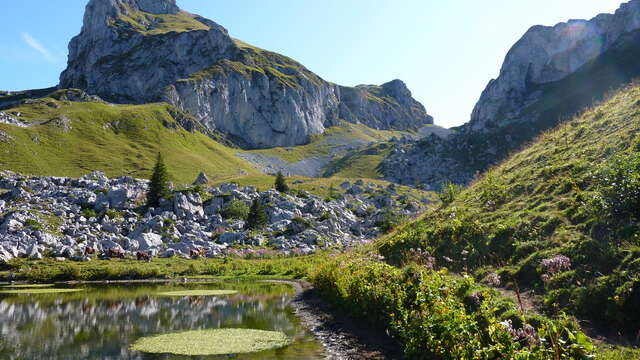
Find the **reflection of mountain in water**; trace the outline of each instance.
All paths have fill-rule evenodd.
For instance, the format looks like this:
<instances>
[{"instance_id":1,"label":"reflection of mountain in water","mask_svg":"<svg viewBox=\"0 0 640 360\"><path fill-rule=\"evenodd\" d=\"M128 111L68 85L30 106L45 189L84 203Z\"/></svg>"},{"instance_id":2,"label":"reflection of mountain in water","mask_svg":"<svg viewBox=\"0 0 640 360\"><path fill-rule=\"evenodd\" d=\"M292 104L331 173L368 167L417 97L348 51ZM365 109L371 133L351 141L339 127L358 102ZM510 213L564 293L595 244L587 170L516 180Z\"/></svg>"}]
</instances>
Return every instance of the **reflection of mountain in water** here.
<instances>
[{"instance_id":1,"label":"reflection of mountain in water","mask_svg":"<svg viewBox=\"0 0 640 360\"><path fill-rule=\"evenodd\" d=\"M130 344L140 337L154 334L178 331L225 327L242 327L281 331L294 338L303 338L309 336L298 324L294 316L287 307L290 295L238 295L226 297L161 297L143 296L118 299L111 297L103 299L91 292L90 296L84 297L60 295L53 300L49 298L30 297L29 302L20 297L6 297L0 301L0 359L141 359L148 358L138 353L130 353L127 349Z\"/></svg>"}]
</instances>

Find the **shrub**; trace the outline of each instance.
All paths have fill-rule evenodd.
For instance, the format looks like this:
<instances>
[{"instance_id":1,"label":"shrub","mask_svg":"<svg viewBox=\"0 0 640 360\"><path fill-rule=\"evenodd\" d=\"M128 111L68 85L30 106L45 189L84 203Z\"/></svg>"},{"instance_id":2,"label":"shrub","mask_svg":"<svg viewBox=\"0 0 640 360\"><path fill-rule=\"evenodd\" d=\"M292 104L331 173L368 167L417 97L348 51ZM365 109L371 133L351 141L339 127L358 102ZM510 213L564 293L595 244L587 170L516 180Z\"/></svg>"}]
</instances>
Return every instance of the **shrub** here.
<instances>
[{"instance_id":1,"label":"shrub","mask_svg":"<svg viewBox=\"0 0 640 360\"><path fill-rule=\"evenodd\" d=\"M446 182L448 183L443 184L438 196L444 206L447 206L453 203L459 194L463 191L464 187L460 185L450 182Z\"/></svg>"},{"instance_id":2,"label":"shrub","mask_svg":"<svg viewBox=\"0 0 640 360\"><path fill-rule=\"evenodd\" d=\"M289 191L289 188L286 182L285 178L281 172L279 171L276 176L275 185L275 189L280 192L285 192Z\"/></svg>"},{"instance_id":3,"label":"shrub","mask_svg":"<svg viewBox=\"0 0 640 360\"><path fill-rule=\"evenodd\" d=\"M401 217L394 212L392 208L387 208L384 213L381 221L377 224L381 231L385 233L390 232L398 226L402 221Z\"/></svg>"},{"instance_id":4,"label":"shrub","mask_svg":"<svg viewBox=\"0 0 640 360\"><path fill-rule=\"evenodd\" d=\"M468 277L451 277L444 271L437 272L415 265L399 269L374 259L349 255L339 257L323 265L312 277L313 284L329 302L348 314L388 331L392 337L400 342L407 359L561 359L587 359L593 346L570 319L551 320L543 317L529 317L517 315L515 303L506 301L486 288L479 287Z\"/></svg>"},{"instance_id":5,"label":"shrub","mask_svg":"<svg viewBox=\"0 0 640 360\"><path fill-rule=\"evenodd\" d=\"M106 211L105 214L107 216L111 219L121 218L125 217L120 212L113 210L110 209Z\"/></svg>"},{"instance_id":6,"label":"shrub","mask_svg":"<svg viewBox=\"0 0 640 360\"><path fill-rule=\"evenodd\" d=\"M622 155L616 156L610 161L608 166L596 175L598 186L599 196L602 200L601 205L607 217L612 220L623 221L628 221L640 219L640 154L636 153Z\"/></svg>"},{"instance_id":7,"label":"shrub","mask_svg":"<svg viewBox=\"0 0 640 360\"><path fill-rule=\"evenodd\" d=\"M83 210L81 214L82 216L88 219L97 217L97 214L95 210L88 208L87 208Z\"/></svg>"},{"instance_id":8,"label":"shrub","mask_svg":"<svg viewBox=\"0 0 640 360\"><path fill-rule=\"evenodd\" d=\"M331 219L331 213L329 211L325 211L318 219L319 222L322 222Z\"/></svg>"},{"instance_id":9,"label":"shrub","mask_svg":"<svg viewBox=\"0 0 640 360\"><path fill-rule=\"evenodd\" d=\"M226 219L232 219L245 220L249 213L250 209L245 202L237 199L234 199L223 209L219 213Z\"/></svg>"},{"instance_id":10,"label":"shrub","mask_svg":"<svg viewBox=\"0 0 640 360\"><path fill-rule=\"evenodd\" d=\"M24 224L24 226L32 228L34 230L41 230L43 229L43 225L38 222L37 220L31 219L27 219Z\"/></svg>"}]
</instances>

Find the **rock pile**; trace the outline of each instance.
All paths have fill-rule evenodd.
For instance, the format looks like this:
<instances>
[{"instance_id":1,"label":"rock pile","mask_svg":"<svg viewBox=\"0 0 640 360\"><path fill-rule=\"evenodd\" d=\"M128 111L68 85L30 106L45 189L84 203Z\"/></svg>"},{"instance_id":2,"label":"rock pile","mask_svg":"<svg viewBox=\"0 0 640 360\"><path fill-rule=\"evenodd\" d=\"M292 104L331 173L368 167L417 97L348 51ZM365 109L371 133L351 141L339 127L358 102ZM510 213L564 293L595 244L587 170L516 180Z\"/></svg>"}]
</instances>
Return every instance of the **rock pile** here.
<instances>
[{"instance_id":1,"label":"rock pile","mask_svg":"<svg viewBox=\"0 0 640 360\"><path fill-rule=\"evenodd\" d=\"M259 192L255 187L241 187L235 184L227 184L212 188L200 185L180 191L174 191L171 199L163 199L158 209L144 207L148 181L125 177L110 179L100 172L95 172L78 179L61 177L26 177L10 172L0 172L0 188L5 192L0 198L0 263L16 257L39 259L45 256L82 261L90 260L88 254L95 253L114 256L134 257L139 250L160 257L224 256L238 245L248 246L286 254L299 253L311 253L322 248L342 248L366 241L380 235L379 227L389 208L401 216L414 217L422 210L422 205L396 193L395 188L359 182L342 184L345 194L336 200L323 199L305 192L285 194L272 190ZM266 228L259 231L245 229L245 220L228 210L235 207L249 206L254 199L259 199L264 205L268 220Z\"/></svg>"}]
</instances>

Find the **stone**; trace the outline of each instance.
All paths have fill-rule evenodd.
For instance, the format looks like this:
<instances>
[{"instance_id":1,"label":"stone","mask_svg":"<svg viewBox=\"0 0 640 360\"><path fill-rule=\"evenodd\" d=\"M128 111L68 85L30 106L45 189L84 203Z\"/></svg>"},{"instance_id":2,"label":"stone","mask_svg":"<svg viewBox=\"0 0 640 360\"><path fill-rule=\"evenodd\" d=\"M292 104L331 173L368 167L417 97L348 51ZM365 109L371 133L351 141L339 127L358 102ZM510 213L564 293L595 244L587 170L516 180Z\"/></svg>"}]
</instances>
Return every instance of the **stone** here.
<instances>
[{"instance_id":1,"label":"stone","mask_svg":"<svg viewBox=\"0 0 640 360\"><path fill-rule=\"evenodd\" d=\"M176 256L177 254L175 250L170 248L169 248L160 255L161 258L171 258Z\"/></svg>"},{"instance_id":2,"label":"stone","mask_svg":"<svg viewBox=\"0 0 640 360\"><path fill-rule=\"evenodd\" d=\"M202 203L199 193L191 193L185 194L181 193L177 193L174 200L174 211L178 217L183 218L203 217L204 211L202 207Z\"/></svg>"},{"instance_id":3,"label":"stone","mask_svg":"<svg viewBox=\"0 0 640 360\"><path fill-rule=\"evenodd\" d=\"M117 189L113 189L108 192L108 199L110 208L116 210L121 210L125 208L127 204L128 200L128 194L127 189L121 188Z\"/></svg>"},{"instance_id":4,"label":"stone","mask_svg":"<svg viewBox=\"0 0 640 360\"><path fill-rule=\"evenodd\" d=\"M209 179L205 173L204 172L200 172L194 183L194 185L204 185L208 184L209 180Z\"/></svg>"},{"instance_id":5,"label":"stone","mask_svg":"<svg viewBox=\"0 0 640 360\"><path fill-rule=\"evenodd\" d=\"M134 240L137 240L139 244L139 250L144 251L163 245L162 236L157 234L151 233L144 233L140 235Z\"/></svg>"}]
</instances>

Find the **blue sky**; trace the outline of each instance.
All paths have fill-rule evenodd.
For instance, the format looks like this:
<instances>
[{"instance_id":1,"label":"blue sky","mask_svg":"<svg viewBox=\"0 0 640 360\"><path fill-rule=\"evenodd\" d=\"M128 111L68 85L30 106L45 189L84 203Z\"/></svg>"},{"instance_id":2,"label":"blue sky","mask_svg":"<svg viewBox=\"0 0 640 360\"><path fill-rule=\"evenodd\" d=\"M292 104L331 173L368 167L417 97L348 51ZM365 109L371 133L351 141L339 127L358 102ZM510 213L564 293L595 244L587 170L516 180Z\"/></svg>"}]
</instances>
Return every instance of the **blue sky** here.
<instances>
[{"instance_id":1,"label":"blue sky","mask_svg":"<svg viewBox=\"0 0 640 360\"><path fill-rule=\"evenodd\" d=\"M570 19L590 18L601 12L614 12L621 0L401 0L397 1L387 0L178 0L178 5L185 10L205 16L226 27L231 35L251 44L284 54L297 60L327 80L344 85L379 84L398 78L404 80L417 98L436 119L436 123L448 127L462 124L468 120L474 105L489 80L497 76L506 52L533 24L551 25ZM22 0L3 2L0 16L0 90L16 90L47 87L57 84L59 73L65 68L68 41L80 31L86 0Z\"/></svg>"}]
</instances>

